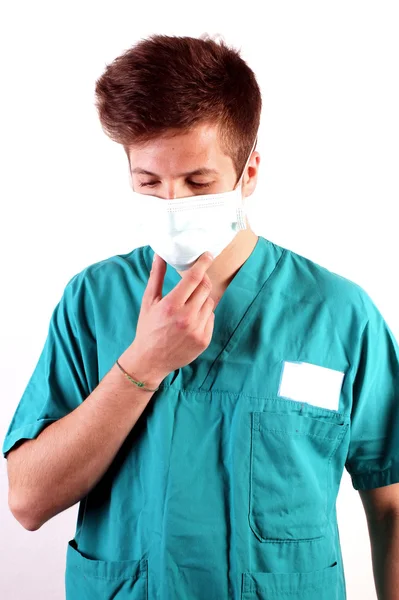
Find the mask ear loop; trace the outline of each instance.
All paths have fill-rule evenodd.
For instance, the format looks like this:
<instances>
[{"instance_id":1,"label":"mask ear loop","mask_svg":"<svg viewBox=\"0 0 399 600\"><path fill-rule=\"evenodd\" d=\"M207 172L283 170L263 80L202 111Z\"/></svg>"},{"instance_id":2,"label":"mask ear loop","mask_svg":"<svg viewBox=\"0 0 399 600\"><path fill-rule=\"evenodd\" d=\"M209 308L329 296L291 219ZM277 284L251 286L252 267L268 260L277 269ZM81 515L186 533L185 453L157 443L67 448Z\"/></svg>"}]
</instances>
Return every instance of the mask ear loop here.
<instances>
[{"instance_id":1,"label":"mask ear loop","mask_svg":"<svg viewBox=\"0 0 399 600\"><path fill-rule=\"evenodd\" d=\"M235 187L234 186L234 190L241 184L244 174L251 158L253 152L256 146L258 140L258 136L256 136L255 140L248 157L246 162L239 179Z\"/></svg>"},{"instance_id":2,"label":"mask ear loop","mask_svg":"<svg viewBox=\"0 0 399 600\"><path fill-rule=\"evenodd\" d=\"M242 190L240 188L240 204L237 208L237 225L236 230L238 231L243 230L247 228L246 217L246 211L243 204ZM239 185L241 188L241 183L245 172L248 165L253 152L257 143L258 137L256 134L256 137L244 167L239 179L239 180L234 189L234 191L238 191Z\"/></svg>"}]
</instances>

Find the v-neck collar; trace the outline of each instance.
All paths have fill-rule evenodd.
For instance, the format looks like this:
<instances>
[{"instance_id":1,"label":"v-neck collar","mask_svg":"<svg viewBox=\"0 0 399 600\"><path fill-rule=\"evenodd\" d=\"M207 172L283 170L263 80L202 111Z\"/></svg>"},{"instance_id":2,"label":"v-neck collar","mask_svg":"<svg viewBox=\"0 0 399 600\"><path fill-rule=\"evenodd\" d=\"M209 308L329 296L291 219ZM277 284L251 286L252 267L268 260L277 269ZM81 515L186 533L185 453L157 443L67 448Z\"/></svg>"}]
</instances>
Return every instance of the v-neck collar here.
<instances>
[{"instance_id":1,"label":"v-neck collar","mask_svg":"<svg viewBox=\"0 0 399 600\"><path fill-rule=\"evenodd\" d=\"M237 272L225 290L215 309L215 318L214 329L211 342L207 349L200 355L200 359L212 369L218 358L228 352L237 331L243 323L256 299L265 286L269 278L277 266L284 251L282 247L274 244L260 235L250 255ZM163 289L163 296L167 295L181 280L181 275L167 263ZM144 257L149 271L150 270L154 253L148 245L144 249ZM185 370L197 370L199 358L183 369Z\"/></svg>"}]
</instances>

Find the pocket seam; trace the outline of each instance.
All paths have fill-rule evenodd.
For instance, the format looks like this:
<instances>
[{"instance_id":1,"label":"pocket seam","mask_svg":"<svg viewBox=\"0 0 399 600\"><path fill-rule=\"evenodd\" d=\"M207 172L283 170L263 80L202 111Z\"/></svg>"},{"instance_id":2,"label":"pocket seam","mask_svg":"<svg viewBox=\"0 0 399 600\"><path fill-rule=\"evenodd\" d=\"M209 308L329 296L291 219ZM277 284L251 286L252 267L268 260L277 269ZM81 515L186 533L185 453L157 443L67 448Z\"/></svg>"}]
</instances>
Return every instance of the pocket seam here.
<instances>
[{"instance_id":1,"label":"pocket seam","mask_svg":"<svg viewBox=\"0 0 399 600\"><path fill-rule=\"evenodd\" d=\"M319 575L319 582L314 582L304 583L297 586L297 590L290 590L275 584L272 580L268 586L254 581L255 572L247 571L242 573L243 582L242 583L241 598L248 593L251 594L259 592L270 592L277 597L284 595L291 595L301 593L307 591L316 591L328 584L333 582L338 573L339 566L337 562L320 572L320 571L302 573L303 575L309 576L314 574ZM268 575L277 575L283 577L288 577L297 575L301 573L264 573Z\"/></svg>"},{"instance_id":2,"label":"pocket seam","mask_svg":"<svg viewBox=\"0 0 399 600\"><path fill-rule=\"evenodd\" d=\"M292 436L299 437L304 436L309 437L313 437L335 441L337 440L339 436L337 437L333 437L333 438L326 436L318 434L303 433L297 432L291 432L283 430L279 430L267 428L263 428L258 431L265 431L273 433L281 433L288 436Z\"/></svg>"},{"instance_id":3,"label":"pocket seam","mask_svg":"<svg viewBox=\"0 0 399 600\"><path fill-rule=\"evenodd\" d=\"M89 578L102 580L106 581L127 580L133 579L138 580L142 578L146 578L147 574L147 569L140 566L138 575L130 575L122 574L119 576L104 577L102 576L90 573L85 567L76 564L71 567L76 568L84 575ZM114 562L119 562L117 561L111 561Z\"/></svg>"}]
</instances>

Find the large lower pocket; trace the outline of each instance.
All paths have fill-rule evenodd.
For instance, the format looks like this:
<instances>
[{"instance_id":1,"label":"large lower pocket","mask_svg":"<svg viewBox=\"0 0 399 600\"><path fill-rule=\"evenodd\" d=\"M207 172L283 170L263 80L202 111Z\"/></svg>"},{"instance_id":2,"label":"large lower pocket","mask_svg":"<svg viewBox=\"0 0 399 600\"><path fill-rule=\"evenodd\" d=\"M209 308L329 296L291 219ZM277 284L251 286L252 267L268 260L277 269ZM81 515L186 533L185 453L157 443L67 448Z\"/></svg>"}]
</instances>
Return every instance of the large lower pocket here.
<instances>
[{"instance_id":1,"label":"large lower pocket","mask_svg":"<svg viewBox=\"0 0 399 600\"><path fill-rule=\"evenodd\" d=\"M334 499L330 497L331 493L330 470L331 461L349 425L332 418L324 420L298 413L252 412L252 428L249 519L251 528L260 541L304 541L324 537L327 523L328 507Z\"/></svg>"},{"instance_id":2,"label":"large lower pocket","mask_svg":"<svg viewBox=\"0 0 399 600\"><path fill-rule=\"evenodd\" d=\"M241 600L273 600L277 599L302 600L338 600L339 596L338 581L338 566L335 562L331 567L318 571L303 573L244 573L242 580L242 589Z\"/></svg>"},{"instance_id":3,"label":"large lower pocket","mask_svg":"<svg viewBox=\"0 0 399 600\"><path fill-rule=\"evenodd\" d=\"M89 559L80 553L75 540L70 540L68 544L65 579L66 600L148 600L148 564L147 559L118 561L106 561Z\"/></svg>"}]
</instances>

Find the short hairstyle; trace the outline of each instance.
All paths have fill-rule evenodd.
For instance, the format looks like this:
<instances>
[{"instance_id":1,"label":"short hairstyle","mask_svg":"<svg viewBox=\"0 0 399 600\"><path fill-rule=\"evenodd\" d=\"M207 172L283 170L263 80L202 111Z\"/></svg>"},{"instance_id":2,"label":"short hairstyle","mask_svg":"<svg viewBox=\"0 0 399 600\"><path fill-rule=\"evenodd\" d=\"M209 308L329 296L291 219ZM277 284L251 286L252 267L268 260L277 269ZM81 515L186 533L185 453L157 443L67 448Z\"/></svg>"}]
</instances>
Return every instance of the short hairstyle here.
<instances>
[{"instance_id":1,"label":"short hairstyle","mask_svg":"<svg viewBox=\"0 0 399 600\"><path fill-rule=\"evenodd\" d=\"M253 72L240 55L239 51L229 47L221 40L216 41L206 35L199 38L171 36L155 34L139 42L112 61L95 83L95 103L103 131L113 140L127 148L130 144L139 144L163 135L174 135L202 123L217 124L219 139L223 152L231 158L238 177L242 172L258 131L261 111L261 92Z\"/></svg>"}]
</instances>

